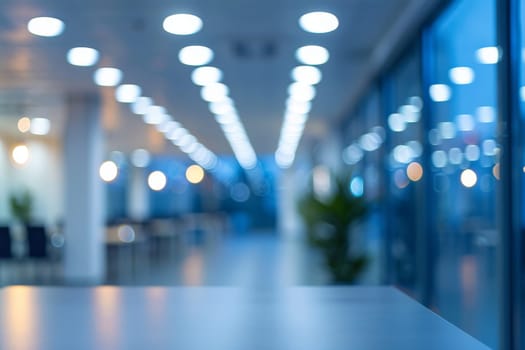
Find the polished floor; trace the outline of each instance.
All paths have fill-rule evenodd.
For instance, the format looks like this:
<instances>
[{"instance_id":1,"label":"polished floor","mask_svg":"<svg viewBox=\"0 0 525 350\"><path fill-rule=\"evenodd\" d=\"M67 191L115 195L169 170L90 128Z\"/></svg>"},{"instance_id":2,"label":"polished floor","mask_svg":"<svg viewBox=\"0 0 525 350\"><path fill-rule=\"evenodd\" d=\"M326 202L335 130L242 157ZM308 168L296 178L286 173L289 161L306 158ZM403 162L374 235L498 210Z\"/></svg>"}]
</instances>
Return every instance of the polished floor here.
<instances>
[{"instance_id":1,"label":"polished floor","mask_svg":"<svg viewBox=\"0 0 525 350\"><path fill-rule=\"evenodd\" d=\"M116 243L107 245L107 271L105 284L129 286L235 286L264 289L298 285L315 286L331 284L330 278L323 266L322 257L301 238L285 238L273 232L230 233L196 232L173 236L159 236L145 241L137 240L132 243ZM480 247L475 251L470 248L466 251L464 246L452 240L442 249L443 253L437 258L435 301L433 309L440 315L490 346L497 347L497 297L494 247ZM23 284L28 285L63 285L61 254L54 254L52 259L40 261L0 261L0 286ZM369 285L381 282L381 259L377 255L359 283ZM371 252L381 246L376 240L367 251Z\"/></svg>"},{"instance_id":2,"label":"polished floor","mask_svg":"<svg viewBox=\"0 0 525 350\"><path fill-rule=\"evenodd\" d=\"M317 285L329 283L328 276L324 270L320 257L300 239L281 239L276 234L268 232L260 232L240 235L208 234L195 233L187 237L160 238L150 246L108 247L108 284L129 285L182 285L187 286L220 285L265 288L276 286L297 285Z\"/></svg>"},{"instance_id":3,"label":"polished floor","mask_svg":"<svg viewBox=\"0 0 525 350\"><path fill-rule=\"evenodd\" d=\"M324 285L330 282L320 256L300 238L283 238L272 232L264 232L237 234L194 232L186 235L155 237L147 242L141 241L125 244L121 242L107 245L107 270L105 284L114 285L162 285L185 286L203 286L207 285L270 288L276 286L299 285ZM21 284L30 285L64 285L60 253L54 255L52 259L0 261L0 286Z\"/></svg>"}]
</instances>

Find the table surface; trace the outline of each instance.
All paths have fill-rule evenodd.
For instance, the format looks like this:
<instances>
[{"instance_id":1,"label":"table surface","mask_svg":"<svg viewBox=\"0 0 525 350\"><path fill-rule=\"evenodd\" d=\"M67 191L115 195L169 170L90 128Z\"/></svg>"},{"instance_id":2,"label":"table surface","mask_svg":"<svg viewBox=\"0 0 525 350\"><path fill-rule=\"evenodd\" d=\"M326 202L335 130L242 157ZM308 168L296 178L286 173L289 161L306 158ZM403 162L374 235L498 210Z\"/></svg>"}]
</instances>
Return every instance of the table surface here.
<instances>
[{"instance_id":1,"label":"table surface","mask_svg":"<svg viewBox=\"0 0 525 350\"><path fill-rule=\"evenodd\" d=\"M395 289L387 287L301 287L267 290L213 287L192 288L148 287L100 287L88 288L34 287L14 286L0 290L0 349L20 350L33 349L57 350L66 349L124 349L245 350L262 349L266 350L283 349L291 350L386 349L488 349L484 345Z\"/></svg>"}]
</instances>

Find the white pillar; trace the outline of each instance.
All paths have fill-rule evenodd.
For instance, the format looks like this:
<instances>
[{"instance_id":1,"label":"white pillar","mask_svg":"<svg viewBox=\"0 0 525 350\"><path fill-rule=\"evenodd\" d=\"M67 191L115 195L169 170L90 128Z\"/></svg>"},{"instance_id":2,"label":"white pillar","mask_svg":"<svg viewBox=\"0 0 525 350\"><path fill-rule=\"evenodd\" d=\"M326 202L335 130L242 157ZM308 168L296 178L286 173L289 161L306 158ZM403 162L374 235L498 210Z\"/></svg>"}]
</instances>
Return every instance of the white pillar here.
<instances>
[{"instance_id":1,"label":"white pillar","mask_svg":"<svg viewBox=\"0 0 525 350\"><path fill-rule=\"evenodd\" d=\"M134 220L140 221L149 217L149 204L146 174L146 169L142 168L132 167L130 173L130 177L128 186L129 190L128 195L128 216Z\"/></svg>"},{"instance_id":2,"label":"white pillar","mask_svg":"<svg viewBox=\"0 0 525 350\"><path fill-rule=\"evenodd\" d=\"M65 183L65 236L66 240L65 249L64 276L67 283L94 284L103 282L105 274L104 216L104 191L103 184L98 175L98 170L102 160L103 148L103 135L101 122L99 97L95 95L74 95L68 97L68 117L66 123L64 141Z\"/></svg>"},{"instance_id":3,"label":"white pillar","mask_svg":"<svg viewBox=\"0 0 525 350\"><path fill-rule=\"evenodd\" d=\"M304 194L304 175L302 171L293 168L281 171L281 172L278 178L277 209L278 216L277 218L278 230L282 237L291 238L300 236L304 230L302 220L298 211L298 202Z\"/></svg>"}]
</instances>

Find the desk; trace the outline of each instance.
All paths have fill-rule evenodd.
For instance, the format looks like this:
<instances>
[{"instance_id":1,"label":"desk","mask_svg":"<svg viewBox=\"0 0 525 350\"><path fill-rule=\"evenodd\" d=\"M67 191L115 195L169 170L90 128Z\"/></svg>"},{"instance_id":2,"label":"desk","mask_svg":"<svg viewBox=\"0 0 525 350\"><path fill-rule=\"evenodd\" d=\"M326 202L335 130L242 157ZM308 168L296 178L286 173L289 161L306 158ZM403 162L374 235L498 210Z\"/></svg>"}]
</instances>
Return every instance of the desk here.
<instances>
[{"instance_id":1,"label":"desk","mask_svg":"<svg viewBox=\"0 0 525 350\"><path fill-rule=\"evenodd\" d=\"M193 288L167 288L161 287L139 288L102 287L92 288L26 287L16 286L0 290L0 349L18 350L35 349L49 350L74 349L104 350L111 349L252 350L256 349L267 350L331 350L440 349L488 349L484 345L415 302L397 290L387 287L298 287L274 290L255 290L213 287Z\"/></svg>"}]
</instances>

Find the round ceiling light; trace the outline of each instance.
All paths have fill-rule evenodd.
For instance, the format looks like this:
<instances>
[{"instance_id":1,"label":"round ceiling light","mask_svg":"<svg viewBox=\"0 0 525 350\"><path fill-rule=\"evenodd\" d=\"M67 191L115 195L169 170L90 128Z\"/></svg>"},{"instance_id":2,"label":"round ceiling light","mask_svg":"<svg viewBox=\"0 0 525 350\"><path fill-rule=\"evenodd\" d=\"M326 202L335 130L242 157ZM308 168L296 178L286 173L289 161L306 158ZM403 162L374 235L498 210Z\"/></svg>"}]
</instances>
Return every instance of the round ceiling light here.
<instances>
[{"instance_id":1,"label":"round ceiling light","mask_svg":"<svg viewBox=\"0 0 525 350\"><path fill-rule=\"evenodd\" d=\"M302 29L308 32L315 33L326 33L331 32L338 28L339 24L338 18L334 15L328 12L315 11L317 12L312 12L302 15L299 20L299 24Z\"/></svg>"},{"instance_id":2,"label":"round ceiling light","mask_svg":"<svg viewBox=\"0 0 525 350\"><path fill-rule=\"evenodd\" d=\"M147 113L149 109L153 104L153 100L148 97L142 96L137 98L137 99L131 106L132 111L136 114L143 115Z\"/></svg>"},{"instance_id":3,"label":"round ceiling light","mask_svg":"<svg viewBox=\"0 0 525 350\"><path fill-rule=\"evenodd\" d=\"M204 86L210 84L220 82L222 78L223 74L221 70L215 67L207 66L199 67L195 69L192 73L191 80L192 78L193 83L200 86Z\"/></svg>"},{"instance_id":4,"label":"round ceiling light","mask_svg":"<svg viewBox=\"0 0 525 350\"><path fill-rule=\"evenodd\" d=\"M79 66L92 66L98 61L99 57L99 52L95 49L87 47L76 47L69 50L67 54L67 58L68 62L72 65Z\"/></svg>"},{"instance_id":5,"label":"round ceiling light","mask_svg":"<svg viewBox=\"0 0 525 350\"><path fill-rule=\"evenodd\" d=\"M202 20L198 17L194 15L188 14L175 14L165 18L163 22L163 28L166 32L177 35L190 35L196 33L201 30L203 24Z\"/></svg>"},{"instance_id":6,"label":"round ceiling light","mask_svg":"<svg viewBox=\"0 0 525 350\"><path fill-rule=\"evenodd\" d=\"M300 101L310 101L315 97L316 91L314 87L310 85L301 83L299 82L295 82L290 85L288 89L288 92L290 96L293 100Z\"/></svg>"},{"instance_id":7,"label":"round ceiling light","mask_svg":"<svg viewBox=\"0 0 525 350\"><path fill-rule=\"evenodd\" d=\"M122 73L118 68L103 67L105 68L100 68L95 71L94 76L94 80L97 85L102 86L115 86L119 84L122 78Z\"/></svg>"},{"instance_id":8,"label":"round ceiling light","mask_svg":"<svg viewBox=\"0 0 525 350\"><path fill-rule=\"evenodd\" d=\"M130 84L123 84L119 86L118 87L115 92L115 96L118 102L125 103L133 103L137 101L141 94L141 89L138 85Z\"/></svg>"},{"instance_id":9,"label":"round ceiling light","mask_svg":"<svg viewBox=\"0 0 525 350\"><path fill-rule=\"evenodd\" d=\"M179 58L180 62L186 65L195 66L200 66L205 65L212 61L214 55L213 51L209 48L204 46L192 45L194 46L188 46L181 49L179 53Z\"/></svg>"},{"instance_id":10,"label":"round ceiling light","mask_svg":"<svg viewBox=\"0 0 525 350\"><path fill-rule=\"evenodd\" d=\"M318 84L322 78L322 74L320 70L316 67L312 66L296 66L292 71L291 76L293 80L303 83L307 84L312 85Z\"/></svg>"},{"instance_id":11,"label":"round ceiling light","mask_svg":"<svg viewBox=\"0 0 525 350\"><path fill-rule=\"evenodd\" d=\"M319 65L323 64L327 62L329 58L329 53L327 49L321 46L313 45L308 45L299 48L296 52L296 58L302 63L308 65Z\"/></svg>"},{"instance_id":12,"label":"round ceiling light","mask_svg":"<svg viewBox=\"0 0 525 350\"><path fill-rule=\"evenodd\" d=\"M33 34L39 36L48 37L52 37L60 35L63 31L65 27L63 21L57 18L51 17L35 17L30 20L27 25L28 31Z\"/></svg>"},{"instance_id":13,"label":"round ceiling light","mask_svg":"<svg viewBox=\"0 0 525 350\"><path fill-rule=\"evenodd\" d=\"M229 90L227 86L221 83L215 83L203 87L201 90L201 95L202 99L208 102L215 102L222 101L226 99L229 92Z\"/></svg>"}]
</instances>

